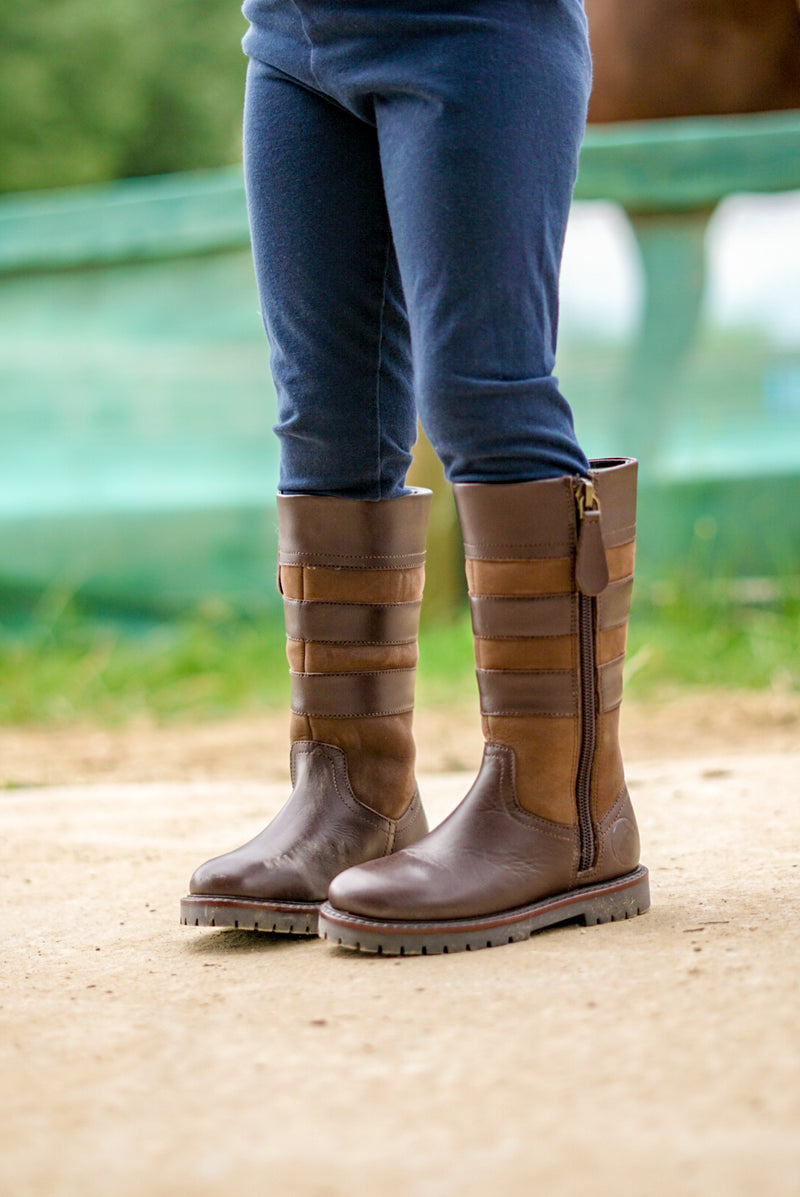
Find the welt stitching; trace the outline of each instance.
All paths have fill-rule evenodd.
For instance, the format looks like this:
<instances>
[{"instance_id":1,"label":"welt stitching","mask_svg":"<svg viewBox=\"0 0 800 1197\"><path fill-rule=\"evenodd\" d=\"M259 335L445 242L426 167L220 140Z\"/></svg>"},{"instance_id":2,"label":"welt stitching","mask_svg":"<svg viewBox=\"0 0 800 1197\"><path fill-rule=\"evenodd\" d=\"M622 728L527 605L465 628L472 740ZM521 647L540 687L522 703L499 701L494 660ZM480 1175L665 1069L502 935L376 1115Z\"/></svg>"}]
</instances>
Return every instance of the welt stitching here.
<instances>
[{"instance_id":1,"label":"welt stitching","mask_svg":"<svg viewBox=\"0 0 800 1197\"><path fill-rule=\"evenodd\" d=\"M521 640L526 641L549 640L558 639L567 640L570 634L568 631L563 633L534 633L513 635L497 634L485 635L475 634L475 639L488 642L495 641L510 641ZM510 672L504 669L497 672ZM532 672L545 672L536 670Z\"/></svg>"},{"instance_id":2,"label":"welt stitching","mask_svg":"<svg viewBox=\"0 0 800 1197\"><path fill-rule=\"evenodd\" d=\"M500 792L503 793L506 775L510 770L511 778L511 806L505 805L512 816L516 817L527 826L532 826L542 833L559 841L570 842L573 838L571 829L559 827L527 810L519 802L516 790L516 768L513 757L509 762L506 752L490 754L499 759L501 775L500 780Z\"/></svg>"},{"instance_id":3,"label":"welt stitching","mask_svg":"<svg viewBox=\"0 0 800 1197\"><path fill-rule=\"evenodd\" d=\"M327 640L316 638L309 638L301 636L292 636L287 633L286 638L294 643L329 645L345 647L386 647L405 646L416 642L416 635L405 639L385 640L345 640L338 638ZM363 671L353 670L357 673ZM378 672L373 670L368 672Z\"/></svg>"},{"instance_id":4,"label":"welt stitching","mask_svg":"<svg viewBox=\"0 0 800 1197\"><path fill-rule=\"evenodd\" d=\"M380 710L371 710L354 715L347 714L324 713L291 707L291 713L296 715L305 716L309 718L331 720L337 720L381 717L408 713L414 709L412 705L394 709Z\"/></svg>"},{"instance_id":5,"label":"welt stitching","mask_svg":"<svg viewBox=\"0 0 800 1197\"><path fill-rule=\"evenodd\" d=\"M357 670L346 670L326 672L306 672L290 670L290 677L306 678L355 677L381 677L388 674L410 674L415 672L415 667L396 667L389 669Z\"/></svg>"},{"instance_id":6,"label":"welt stitching","mask_svg":"<svg viewBox=\"0 0 800 1197\"><path fill-rule=\"evenodd\" d=\"M549 548L568 549L574 548L574 537L567 542L559 541L520 542L493 542L486 544L480 544L473 542L465 542L464 546L466 556L476 560L493 560L494 558L482 556L476 556L469 550L474 550L481 554L496 550L541 549ZM517 557L512 556L508 558L495 558L499 561L517 561ZM569 553L560 553L556 556L562 556L566 557Z\"/></svg>"},{"instance_id":7,"label":"welt stitching","mask_svg":"<svg viewBox=\"0 0 800 1197\"><path fill-rule=\"evenodd\" d=\"M544 719L575 719L575 711L540 711L536 709L529 709L526 711L511 711L507 710L497 711L486 711L482 705L480 711L481 715L494 715L498 717L505 716L512 718L530 718L533 716L540 716Z\"/></svg>"},{"instance_id":8,"label":"welt stitching","mask_svg":"<svg viewBox=\"0 0 800 1197\"><path fill-rule=\"evenodd\" d=\"M389 554L340 553L327 550L294 549L283 547L281 551L281 564L296 564L308 566L313 568L315 564L314 558L343 560L355 562L362 561L393 561L408 562L418 559L421 566L424 562L425 551ZM291 561L283 560L292 557ZM369 566L363 566L359 568L369 568Z\"/></svg>"},{"instance_id":9,"label":"welt stitching","mask_svg":"<svg viewBox=\"0 0 800 1197\"><path fill-rule=\"evenodd\" d=\"M371 822L376 829L383 832L384 838L389 839L385 825L385 820L377 812L373 812L358 801L354 794L343 792L340 787L337 775L336 762L330 755L326 753L327 758L331 766L334 787L338 797L345 807L355 814L361 817L366 822Z\"/></svg>"}]
</instances>

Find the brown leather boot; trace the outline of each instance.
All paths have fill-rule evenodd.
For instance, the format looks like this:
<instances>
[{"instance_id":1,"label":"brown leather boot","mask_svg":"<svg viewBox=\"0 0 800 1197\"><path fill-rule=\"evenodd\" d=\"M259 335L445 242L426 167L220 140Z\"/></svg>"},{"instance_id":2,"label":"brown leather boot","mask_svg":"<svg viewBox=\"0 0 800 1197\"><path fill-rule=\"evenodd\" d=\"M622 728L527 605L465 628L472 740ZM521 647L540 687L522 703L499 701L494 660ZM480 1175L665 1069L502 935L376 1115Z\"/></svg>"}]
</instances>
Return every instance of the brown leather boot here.
<instances>
[{"instance_id":1,"label":"brown leather boot","mask_svg":"<svg viewBox=\"0 0 800 1197\"><path fill-rule=\"evenodd\" d=\"M425 537L431 492L420 490L393 500L374 502L304 495L279 496L279 580L283 596L292 687L291 750L292 795L267 828L243 847L204 863L194 874L180 910L183 924L316 934L318 909L333 876L350 866L392 853L420 839L429 830L415 784L412 721L419 615L424 576Z\"/></svg>"},{"instance_id":2,"label":"brown leather boot","mask_svg":"<svg viewBox=\"0 0 800 1197\"><path fill-rule=\"evenodd\" d=\"M540 928L566 921L596 923L635 916L649 907L648 871L639 865L639 836L624 777L618 739L623 662L634 562L636 461L614 458L593 463L590 479L569 478L518 484L456 484L455 493L465 544L483 728L487 743L481 770L470 792L456 810L423 841L391 858L346 871L334 880L320 916L320 934L336 943L395 954L476 949L526 938Z\"/></svg>"}]
</instances>

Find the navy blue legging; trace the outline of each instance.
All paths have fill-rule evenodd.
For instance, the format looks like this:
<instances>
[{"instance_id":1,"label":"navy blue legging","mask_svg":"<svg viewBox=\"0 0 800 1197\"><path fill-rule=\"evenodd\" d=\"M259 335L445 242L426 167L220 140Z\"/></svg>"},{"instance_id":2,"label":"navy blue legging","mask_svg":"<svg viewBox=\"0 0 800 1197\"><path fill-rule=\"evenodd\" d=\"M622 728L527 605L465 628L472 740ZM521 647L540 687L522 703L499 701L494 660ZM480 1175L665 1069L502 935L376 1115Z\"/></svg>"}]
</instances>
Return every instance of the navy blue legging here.
<instances>
[{"instance_id":1,"label":"navy blue legging","mask_svg":"<svg viewBox=\"0 0 800 1197\"><path fill-rule=\"evenodd\" d=\"M558 311L558 277L592 74L582 0L245 0L249 63L245 110L245 169L254 258L278 399L281 490L377 500L402 494L419 417L452 482L510 482L586 472L587 461L576 440L571 412L553 375Z\"/></svg>"}]
</instances>

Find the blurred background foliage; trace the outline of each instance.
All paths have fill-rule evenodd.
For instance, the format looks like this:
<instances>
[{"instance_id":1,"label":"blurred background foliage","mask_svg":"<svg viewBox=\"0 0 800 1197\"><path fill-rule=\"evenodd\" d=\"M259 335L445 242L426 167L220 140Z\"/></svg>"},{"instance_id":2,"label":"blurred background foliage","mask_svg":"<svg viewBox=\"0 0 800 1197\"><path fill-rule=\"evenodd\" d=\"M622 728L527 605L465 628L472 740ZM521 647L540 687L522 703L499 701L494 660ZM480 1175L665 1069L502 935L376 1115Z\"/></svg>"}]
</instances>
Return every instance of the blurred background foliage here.
<instances>
[{"instance_id":1,"label":"blurred background foliage","mask_svg":"<svg viewBox=\"0 0 800 1197\"><path fill-rule=\"evenodd\" d=\"M63 725L82 719L116 726L146 715L161 722L207 720L270 707L284 709L290 695L281 616L276 611L247 615L211 598L179 619L167 622L123 624L87 613L72 593L54 590L44 595L23 637L0 631L0 725ZM721 687L727 690L768 689L776 694L800 690L800 659L797 652L800 600L790 579L775 589L769 601L731 601L730 591L688 572L675 574L656 588L636 590L626 664L626 693L635 699L682 687ZM419 707L434 706L458 711L475 700L470 614L464 611L450 622L424 622L420 635L420 661L417 694Z\"/></svg>"},{"instance_id":2,"label":"blurred background foliage","mask_svg":"<svg viewBox=\"0 0 800 1197\"><path fill-rule=\"evenodd\" d=\"M0 191L7 192L105 181L125 177L224 165L238 161L245 62L239 42L246 26L236 0L105 0L39 0L33 5L0 0Z\"/></svg>"}]
</instances>

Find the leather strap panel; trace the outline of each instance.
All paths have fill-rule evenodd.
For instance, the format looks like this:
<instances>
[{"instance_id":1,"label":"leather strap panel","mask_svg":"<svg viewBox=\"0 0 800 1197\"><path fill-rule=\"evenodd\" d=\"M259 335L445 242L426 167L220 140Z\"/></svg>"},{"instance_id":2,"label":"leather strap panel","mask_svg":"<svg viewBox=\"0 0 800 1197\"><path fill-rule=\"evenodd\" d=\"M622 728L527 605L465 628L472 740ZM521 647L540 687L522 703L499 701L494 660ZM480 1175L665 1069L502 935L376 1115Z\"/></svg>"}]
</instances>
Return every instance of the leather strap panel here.
<instances>
[{"instance_id":1,"label":"leather strap panel","mask_svg":"<svg viewBox=\"0 0 800 1197\"><path fill-rule=\"evenodd\" d=\"M636 503L636 494L638 463L633 458L609 458L590 460L590 475L596 486L600 506L603 540L606 547L612 547L633 539L635 535Z\"/></svg>"},{"instance_id":2,"label":"leather strap panel","mask_svg":"<svg viewBox=\"0 0 800 1197\"><path fill-rule=\"evenodd\" d=\"M578 699L576 677L574 670L552 671L531 671L487 670L477 669L482 715L575 717L578 713Z\"/></svg>"},{"instance_id":3,"label":"leather strap panel","mask_svg":"<svg viewBox=\"0 0 800 1197\"><path fill-rule=\"evenodd\" d=\"M612 710L621 704L623 692L623 672L624 656L620 656L598 668L598 708L601 713Z\"/></svg>"},{"instance_id":4,"label":"leather strap panel","mask_svg":"<svg viewBox=\"0 0 800 1197\"><path fill-rule=\"evenodd\" d=\"M521 561L466 560L466 575L470 593L503 597L526 597L574 593L574 562L571 557Z\"/></svg>"},{"instance_id":5,"label":"leather strap panel","mask_svg":"<svg viewBox=\"0 0 800 1197\"><path fill-rule=\"evenodd\" d=\"M634 573L636 543L634 539L615 546L606 547L606 557L608 566L610 582L617 582L633 577Z\"/></svg>"},{"instance_id":6,"label":"leather strap panel","mask_svg":"<svg viewBox=\"0 0 800 1197\"><path fill-rule=\"evenodd\" d=\"M421 602L385 605L370 605L306 601L284 598L284 616L287 636L291 639L321 643L380 644L392 645L410 643L416 639Z\"/></svg>"},{"instance_id":7,"label":"leather strap panel","mask_svg":"<svg viewBox=\"0 0 800 1197\"><path fill-rule=\"evenodd\" d=\"M562 595L533 598L524 598L470 595L470 604L473 631L476 637L487 639L515 639L533 637L547 637L567 635L573 630L573 614L575 610L575 598L570 595Z\"/></svg>"},{"instance_id":8,"label":"leather strap panel","mask_svg":"<svg viewBox=\"0 0 800 1197\"><path fill-rule=\"evenodd\" d=\"M604 592L598 596L598 629L603 630L608 630L625 623L629 615L633 582L633 576L617 582L610 583Z\"/></svg>"},{"instance_id":9,"label":"leather strap panel","mask_svg":"<svg viewBox=\"0 0 800 1197\"><path fill-rule=\"evenodd\" d=\"M291 711L296 714L328 718L363 717L403 713L413 709L416 668L399 670L386 670L375 672L328 674L308 674L291 672Z\"/></svg>"},{"instance_id":10,"label":"leather strap panel","mask_svg":"<svg viewBox=\"0 0 800 1197\"><path fill-rule=\"evenodd\" d=\"M277 502L279 525L279 564L284 565L304 565L333 566L357 569L395 569L417 567L424 563L426 534L431 492L421 489L395 499L376 501L357 500L315 495L278 495Z\"/></svg>"},{"instance_id":11,"label":"leather strap panel","mask_svg":"<svg viewBox=\"0 0 800 1197\"><path fill-rule=\"evenodd\" d=\"M467 558L503 560L539 559L570 556L574 552L576 541L576 511L571 477L541 481L505 484L456 483L453 488Z\"/></svg>"}]
</instances>

